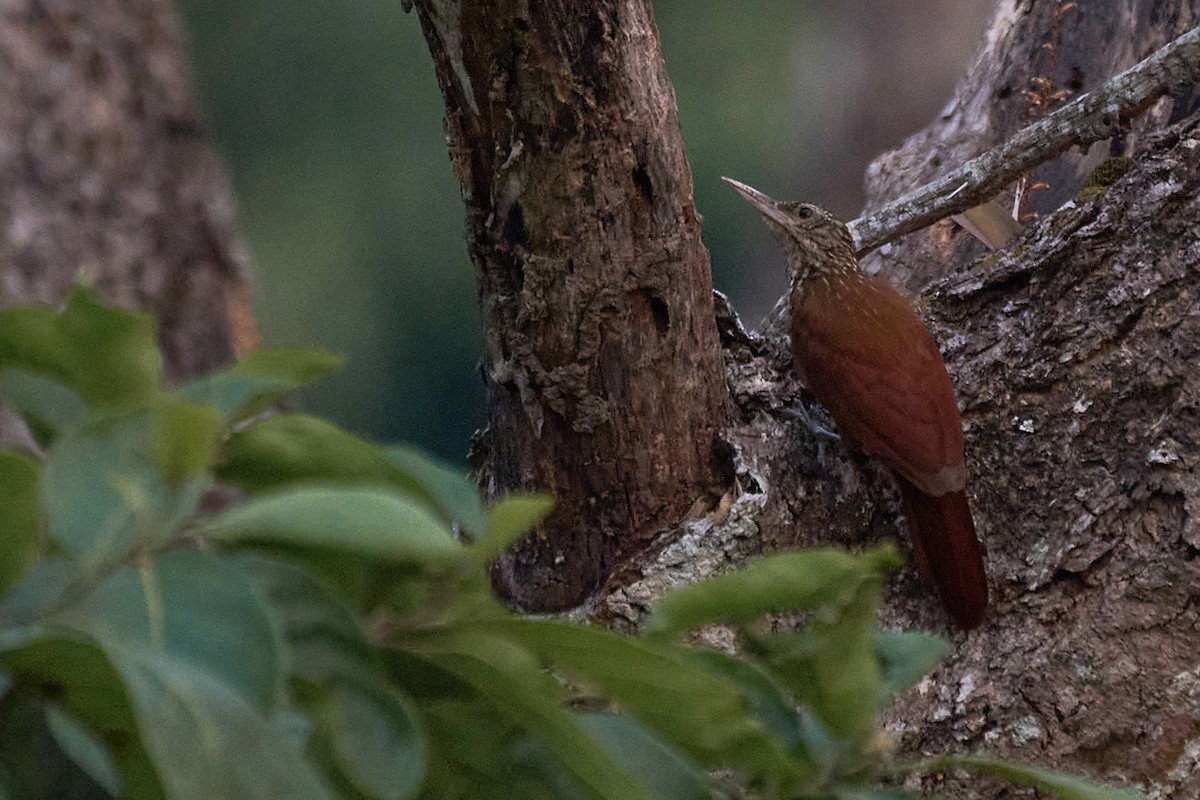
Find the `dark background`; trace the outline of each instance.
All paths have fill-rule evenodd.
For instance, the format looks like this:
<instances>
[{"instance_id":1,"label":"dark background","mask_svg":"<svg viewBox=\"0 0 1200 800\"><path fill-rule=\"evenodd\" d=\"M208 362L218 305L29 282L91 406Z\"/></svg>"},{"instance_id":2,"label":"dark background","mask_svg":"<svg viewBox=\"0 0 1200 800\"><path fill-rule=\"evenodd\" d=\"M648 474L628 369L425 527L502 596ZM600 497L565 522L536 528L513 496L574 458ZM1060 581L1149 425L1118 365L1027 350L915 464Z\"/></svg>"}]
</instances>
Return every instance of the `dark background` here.
<instances>
[{"instance_id":1,"label":"dark background","mask_svg":"<svg viewBox=\"0 0 1200 800\"><path fill-rule=\"evenodd\" d=\"M478 368L480 339L473 272L463 239L463 211L445 150L438 90L417 17L403 12L399 0L294 0L283 6L263 0L180 0L209 131L226 157L238 193L241 228L255 255L257 309L268 345L324 345L345 355L346 367L303 398L308 407L376 440L412 442L460 465L483 414ZM820 202L848 219L860 210L862 170L873 155L894 145L935 115L978 46L992 0L888 0L867 4L828 0L764 0L736 5L725 0L659 0L655 5L668 69L676 91L717 287L728 294L749 325L761 318L786 286L781 265L763 224L718 178L736 176L774 195Z\"/></svg>"}]
</instances>

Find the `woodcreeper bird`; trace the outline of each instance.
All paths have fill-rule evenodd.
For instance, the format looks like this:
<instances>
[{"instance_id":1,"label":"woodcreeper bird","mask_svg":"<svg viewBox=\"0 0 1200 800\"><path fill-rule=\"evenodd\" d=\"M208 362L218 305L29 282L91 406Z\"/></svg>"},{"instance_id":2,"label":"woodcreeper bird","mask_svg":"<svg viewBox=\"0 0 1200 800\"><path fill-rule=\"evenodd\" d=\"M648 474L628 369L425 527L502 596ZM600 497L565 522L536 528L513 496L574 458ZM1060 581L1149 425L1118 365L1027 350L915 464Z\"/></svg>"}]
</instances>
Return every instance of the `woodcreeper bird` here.
<instances>
[{"instance_id":1,"label":"woodcreeper bird","mask_svg":"<svg viewBox=\"0 0 1200 800\"><path fill-rule=\"evenodd\" d=\"M790 282L791 345L795 372L814 397L830 412L840 432L889 466L897 484L913 542L914 557L922 574L936 584L947 612L961 629L969 630L981 624L987 600L987 585L982 552L965 492L966 474L961 421L954 390L936 342L916 314L910 302L884 280L861 271L848 227L818 205L776 201L746 184L727 178L723 179L762 214L785 249Z\"/></svg>"}]
</instances>

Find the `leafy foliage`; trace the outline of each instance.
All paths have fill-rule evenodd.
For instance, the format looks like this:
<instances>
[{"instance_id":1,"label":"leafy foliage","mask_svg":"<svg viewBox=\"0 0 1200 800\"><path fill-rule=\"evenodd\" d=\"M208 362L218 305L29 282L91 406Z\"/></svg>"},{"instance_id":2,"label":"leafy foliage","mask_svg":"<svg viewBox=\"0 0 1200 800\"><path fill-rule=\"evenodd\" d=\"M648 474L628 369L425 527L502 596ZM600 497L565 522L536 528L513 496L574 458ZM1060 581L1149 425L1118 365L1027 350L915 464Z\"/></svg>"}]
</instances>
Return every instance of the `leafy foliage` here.
<instances>
[{"instance_id":1,"label":"leafy foliage","mask_svg":"<svg viewBox=\"0 0 1200 800\"><path fill-rule=\"evenodd\" d=\"M666 597L638 639L583 625L515 616L490 595L486 563L550 512L547 498L513 495L485 508L469 481L408 448L380 448L319 419L294 413L259 417L269 404L333 368L329 356L296 351L268 351L172 391L165 391L149 318L108 307L77 290L61 311L33 307L0 311L0 395L29 420L44 454L0 453L0 797L253 798L563 798L693 800L722 797L800 798L909 797L898 785L906 768L889 762L873 720L879 707L931 669L945 645L933 636L877 632L873 619L884 573L898 560L891 547L854 555L830 549L780 555ZM985 771L1074 800L1134 796L1047 771L981 757L945 757L919 768ZM681 634L710 623L733 626L744 646L738 655L684 645ZM769 633L759 620L777 611L805 611L810 621L794 633Z\"/></svg>"}]
</instances>

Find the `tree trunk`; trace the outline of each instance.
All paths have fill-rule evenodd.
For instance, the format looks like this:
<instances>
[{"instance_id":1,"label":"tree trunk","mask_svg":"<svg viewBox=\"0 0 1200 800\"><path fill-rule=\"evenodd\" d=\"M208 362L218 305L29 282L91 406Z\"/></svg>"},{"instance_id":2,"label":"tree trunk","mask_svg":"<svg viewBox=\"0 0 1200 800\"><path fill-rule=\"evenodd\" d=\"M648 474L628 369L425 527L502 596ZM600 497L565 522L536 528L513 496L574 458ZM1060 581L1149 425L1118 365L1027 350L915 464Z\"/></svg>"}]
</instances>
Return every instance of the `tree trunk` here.
<instances>
[{"instance_id":1,"label":"tree trunk","mask_svg":"<svg viewBox=\"0 0 1200 800\"><path fill-rule=\"evenodd\" d=\"M1185 125L1147 138L1126 175L1111 186L1085 192L1075 207L1048 217L1008 250L943 283L931 317L956 379L966 425L974 507L986 541L994 602L991 625L964 641L925 694L914 692L900 702L887 721L913 751L946 750L966 745L1115 779L1169 787L1169 797L1200 797L1200 479L1200 379L1194 367L1200 350L1200 132L1195 116Z\"/></svg>"},{"instance_id":2,"label":"tree trunk","mask_svg":"<svg viewBox=\"0 0 1200 800\"><path fill-rule=\"evenodd\" d=\"M913 752L971 746L1076 769L1114 780L1137 782L1171 797L1200 797L1200 612L1200 460L1200 386L1194 368L1200 349L1200 157L1196 118L1163 134L1164 123L1195 111L1189 87L1180 87L1174 101L1165 99L1128 126L1116 122L1110 142L1065 155L1034 172L1050 188L1035 196L1032 209L1048 214L1076 196L1085 175L1106 156L1133 155L1130 173L1114 182L1111 174L1075 200L1079 207L1055 212L997 258L985 258L943 286L934 319L956 376L975 474L975 503L987 541L996 605L995 623L961 647L928 693L913 692L887 720ZM1200 4L1192 0L1088 0L1062 12L1063 3L1001 4L984 51L956 93L951 112L872 165L867 188L876 203L904 189L897 182L936 176L931 152L959 159L1010 135L1025 122L1030 75L1045 75L1056 88L1088 91L1199 23ZM965 262L962 254L976 247L943 223L879 256L885 274L897 267L913 285Z\"/></svg>"},{"instance_id":3,"label":"tree trunk","mask_svg":"<svg viewBox=\"0 0 1200 800\"><path fill-rule=\"evenodd\" d=\"M873 162L866 173L867 210L873 210L999 144L1046 112L1053 104L1039 105L1039 97L1067 91L1067 98L1094 89L1109 78L1130 67L1200 22L1200 4L1192 0L1100 0L1035 2L1000 0L984 46L941 115L895 150L884 154ZM926 289L931 282L984 253L984 247L948 219L866 258L863 265L916 292ZM1112 139L1082 152L1072 151L1034 170L1029 183L1046 183L1046 189L1033 192L1024 207L1029 212L1049 213L1072 198L1086 175L1107 156L1131 153L1146 132L1160 129L1177 106L1167 99L1127 125L1114 118ZM1041 91L1034 82L1047 81ZM1011 203L1011 192L1002 198Z\"/></svg>"},{"instance_id":4,"label":"tree trunk","mask_svg":"<svg viewBox=\"0 0 1200 800\"><path fill-rule=\"evenodd\" d=\"M986 546L992 601L984 627L968 636L953 634L956 648L929 680L900 700L882 722L898 737L901 755L980 750L1155 789L1158 797L1200 797L1200 378L1200 122L1185 90L1160 104L1116 142L1129 157L1081 192L1079 173L1100 155L1070 154L1040 174L1056 176L1044 197L1074 198L1074 205L1043 216L1005 250L974 260L956 260L967 239L944 223L896 243L873 264L917 283L934 283L922 308L945 354L963 409L971 502ZM741 564L752 554L799 544L841 542L851 546L894 534L902 524L894 493L876 462L822 437L783 412L798 396L784 341L744 331L728 308L720 314L731 388L742 420L728 430L743 494L724 515L689 522L640 559L637 579L611 594L596 615L617 625L636 625L666 588ZM959 88L952 110L871 171L878 204L974 156L1022 125L1018 75L1034 75L1054 3L1015 4L1002 1L983 53ZM1061 72L1081 64L1089 89L1194 25L1199 3L1088 1L1065 13L1057 58ZM921 585L910 566L892 582L882 613L884 625L946 630L948 624L932 589ZM953 798L1008 798L1001 786L951 781L939 791ZM1167 118L1191 115L1164 130Z\"/></svg>"},{"instance_id":5,"label":"tree trunk","mask_svg":"<svg viewBox=\"0 0 1200 800\"><path fill-rule=\"evenodd\" d=\"M209 370L254 345L257 335L252 315L246 273L248 257L234 233L232 197L221 162L202 138L178 18L169 0L13 0L0 11L0 211L0 298L7 305L39 301L56 303L76 280L88 280L110 301L155 312L168 375L178 378Z\"/></svg>"},{"instance_id":6,"label":"tree trunk","mask_svg":"<svg viewBox=\"0 0 1200 800\"><path fill-rule=\"evenodd\" d=\"M674 97L660 58L657 31L646 0L596 0L573 2L416 0L446 103L450 151L467 206L467 238L480 286L489 423L473 461L492 496L514 488L552 491L558 507L539 532L497 563L494 574L498 590L526 609L559 609L579 603L602 584L618 564L726 488L730 478L717 435L727 419L727 396L714 317L710 268L693 202L690 170L683 151Z\"/></svg>"},{"instance_id":7,"label":"tree trunk","mask_svg":"<svg viewBox=\"0 0 1200 800\"><path fill-rule=\"evenodd\" d=\"M884 721L905 754L979 749L1157 789L1165 797L1200 797L1200 383L1193 365L1200 352L1200 129L1185 86L1174 101L1160 103L1090 155L1069 154L1036 173L1051 186L1032 203L1045 214L1005 251L970 262L970 241L945 222L887 248L867 264L909 287L937 283L922 308L943 349L963 406L971 501L987 548L992 601L985 627L964 638L931 679L901 699ZM571 602L711 485L713 422L721 419L720 383L697 371L709 358L707 281L669 101L647 16L638 3L509 8L485 15L474 3L419 3L447 100L452 152L468 202L468 233L480 278L488 340L492 425L483 456L494 487L535 486L560 493L566 514L504 567L504 583L519 598ZM706 515L692 515L641 553L593 615L616 626L635 626L665 589L737 566L754 554L802 544L838 542L853 546L893 535L903 526L893 488L877 462L823 437L788 412L803 395L791 373L786 341L745 330L720 296L715 308L736 415L725 430L741 495ZM871 203L879 205L998 143L1041 112L1039 105L1060 88L1090 89L1194 25L1200 1L1132 0L1044 3L1001 0L986 45L944 115L870 170ZM885 625L947 629L937 596L908 567L892 582L882 614ZM1130 157L1059 211L1080 189L1082 175L1114 149ZM942 789L949 797L1008 797L1003 788L950 782ZM669 349L682 333L695 331L689 350ZM683 442L692 460L661 458ZM666 509L651 526L642 508ZM639 368L658 353L653 375ZM631 82L648 67L653 82ZM666 397L665 413L648 401Z\"/></svg>"}]
</instances>

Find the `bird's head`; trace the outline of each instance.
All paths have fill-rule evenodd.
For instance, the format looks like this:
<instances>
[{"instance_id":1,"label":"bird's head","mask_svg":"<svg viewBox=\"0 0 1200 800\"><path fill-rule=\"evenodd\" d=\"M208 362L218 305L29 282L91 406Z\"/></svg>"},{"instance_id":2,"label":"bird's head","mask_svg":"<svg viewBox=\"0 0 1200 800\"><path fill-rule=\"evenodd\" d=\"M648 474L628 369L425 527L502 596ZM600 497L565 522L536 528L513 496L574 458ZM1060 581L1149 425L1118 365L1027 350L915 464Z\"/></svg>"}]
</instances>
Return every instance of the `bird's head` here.
<instances>
[{"instance_id":1,"label":"bird's head","mask_svg":"<svg viewBox=\"0 0 1200 800\"><path fill-rule=\"evenodd\" d=\"M748 185L729 178L722 178L762 214L784 248L787 256L789 278L794 285L811 277L857 269L857 258L852 237L846 225L826 210L814 204L775 200Z\"/></svg>"}]
</instances>

